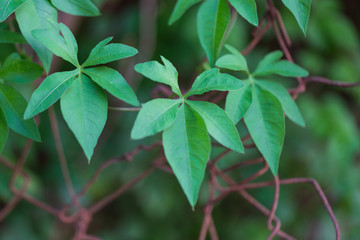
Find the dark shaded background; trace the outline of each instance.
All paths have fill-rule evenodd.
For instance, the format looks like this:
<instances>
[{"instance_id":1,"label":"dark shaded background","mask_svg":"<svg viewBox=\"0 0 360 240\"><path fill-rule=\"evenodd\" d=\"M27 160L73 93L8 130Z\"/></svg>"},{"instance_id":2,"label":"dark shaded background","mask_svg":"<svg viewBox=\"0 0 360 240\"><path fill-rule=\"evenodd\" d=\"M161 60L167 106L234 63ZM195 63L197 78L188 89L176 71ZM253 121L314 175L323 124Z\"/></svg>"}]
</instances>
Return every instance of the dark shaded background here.
<instances>
[{"instance_id":1,"label":"dark shaded background","mask_svg":"<svg viewBox=\"0 0 360 240\"><path fill-rule=\"evenodd\" d=\"M318 180L329 200L339 221L344 240L360 240L360 107L360 89L344 89L316 84L310 84L307 92L299 97L298 103L307 123L306 129L299 128L288 120L284 150L281 158L279 174L281 178L294 177L312 177ZM120 71L136 91L141 103L151 99L150 93L156 85L133 71L133 64L153 59L159 60L161 54L172 61L179 72L180 87L187 89L205 55L198 41L195 22L198 6L194 7L171 27L167 23L175 1L160 0L154 5L152 0L132 1L107 1L101 6L102 17L84 18L60 14L60 20L68 25L74 33L79 43L79 58L82 62L96 43L109 36L114 36L114 41L130 45L139 49L139 55L134 58L117 62L111 65ZM175 177L160 171L156 172L95 216L89 232L104 239L159 240L197 239L203 216L201 207L207 196L207 190L204 183L197 208L192 211ZM291 50L298 64L309 70L312 75L317 75L340 81L351 82L360 81L360 43L359 39L360 21L360 2L351 0L314 0L306 38L302 34L291 13L278 2L286 27L293 42ZM72 176L76 189L80 189L103 161L131 150L141 143L151 143L160 139L159 135L140 141L129 140L130 130L137 113L109 112L108 121L95 152L92 162L88 163L75 138L66 125L56 104L56 112L60 122L61 134ZM325 209L312 187L305 185L290 185L281 188L279 207L277 213L282 222L282 229L300 239L328 240L335 239L334 229ZM34 144L25 169L32 177L31 187L28 193L55 206L69 200L63 181L49 124L48 112L40 114L40 131L44 142ZM6 220L0 224L0 239L8 240L69 239L73 232L71 227L61 224L51 216L23 201ZM214 217L220 239L266 239L269 233L266 224L266 219L239 196L233 194L215 207ZM121 163L103 173L99 180L83 200L84 204L91 203L109 193L147 167L158 152L152 152L138 155L132 163ZM253 28L239 16L227 42L241 50L250 42ZM251 68L267 53L280 48L270 30L258 47L248 57ZM15 161L26 140L12 132L3 155ZM0 166L0 208L12 197L7 185L12 173ZM265 188L249 192L269 208L273 200L273 188ZM232 154L221 162L222 167L256 154L251 152L245 155ZM233 172L234 178L241 179L255 172L258 167L251 167ZM2 44L0 48L0 61L16 50L13 46ZM64 61L56 59L53 71L71 69ZM26 86L16 85L26 97L30 97L33 85ZM294 79L276 79L291 88L296 83ZM264 12L265 0L258 0L259 14ZM110 97L110 106L122 106L121 102ZM270 173L258 180L272 179ZM222 148L215 148L213 154L218 153ZM244 132L244 126L239 126L240 131Z\"/></svg>"}]
</instances>

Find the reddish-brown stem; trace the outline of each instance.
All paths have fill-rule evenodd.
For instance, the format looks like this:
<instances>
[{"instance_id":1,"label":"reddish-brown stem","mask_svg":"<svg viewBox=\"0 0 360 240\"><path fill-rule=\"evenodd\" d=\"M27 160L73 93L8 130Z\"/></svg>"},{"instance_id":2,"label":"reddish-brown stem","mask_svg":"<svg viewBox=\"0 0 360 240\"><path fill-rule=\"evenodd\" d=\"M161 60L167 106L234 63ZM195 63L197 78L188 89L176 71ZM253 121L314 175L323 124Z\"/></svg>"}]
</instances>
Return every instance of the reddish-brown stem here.
<instances>
[{"instance_id":1,"label":"reddish-brown stem","mask_svg":"<svg viewBox=\"0 0 360 240\"><path fill-rule=\"evenodd\" d=\"M150 167L150 168L146 170L138 176L131 181L125 184L117 190L97 203L88 209L89 213L93 214L97 212L106 206L110 203L115 200L121 195L128 190L134 186L139 182L147 177L152 173L155 168L154 167Z\"/></svg>"}]
</instances>

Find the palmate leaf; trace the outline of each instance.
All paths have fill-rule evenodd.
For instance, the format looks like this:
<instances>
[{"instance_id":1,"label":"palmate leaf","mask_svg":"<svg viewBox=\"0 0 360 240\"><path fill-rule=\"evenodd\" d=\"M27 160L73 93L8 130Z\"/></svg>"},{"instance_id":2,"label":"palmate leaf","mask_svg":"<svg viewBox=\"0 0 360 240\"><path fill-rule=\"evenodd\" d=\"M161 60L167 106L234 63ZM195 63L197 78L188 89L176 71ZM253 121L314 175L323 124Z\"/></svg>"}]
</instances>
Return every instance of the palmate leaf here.
<instances>
[{"instance_id":1,"label":"palmate leaf","mask_svg":"<svg viewBox=\"0 0 360 240\"><path fill-rule=\"evenodd\" d=\"M280 155L283 147L285 131L285 123L283 111L281 104L277 98L271 93L253 84L252 89L252 103L244 118L245 123L258 149L264 157L274 175L277 175Z\"/></svg>"},{"instance_id":2,"label":"palmate leaf","mask_svg":"<svg viewBox=\"0 0 360 240\"><path fill-rule=\"evenodd\" d=\"M73 15L84 16L96 16L100 15L100 12L98 8L93 4L91 0L51 0L52 4L57 8L62 11Z\"/></svg>"},{"instance_id":3,"label":"palmate leaf","mask_svg":"<svg viewBox=\"0 0 360 240\"><path fill-rule=\"evenodd\" d=\"M1 154L3 150L7 139L8 133L8 129L6 119L2 110L0 106L0 154Z\"/></svg>"},{"instance_id":4,"label":"palmate leaf","mask_svg":"<svg viewBox=\"0 0 360 240\"><path fill-rule=\"evenodd\" d=\"M91 79L114 96L126 102L135 106L139 106L139 102L134 92L120 73L113 69L103 66L99 67L83 69L82 72L89 76Z\"/></svg>"},{"instance_id":5,"label":"palmate leaf","mask_svg":"<svg viewBox=\"0 0 360 240\"><path fill-rule=\"evenodd\" d=\"M282 1L286 7L290 10L296 19L300 27L304 34L306 34L307 26L310 14L310 12L311 4L312 0L282 0Z\"/></svg>"},{"instance_id":6,"label":"palmate leaf","mask_svg":"<svg viewBox=\"0 0 360 240\"><path fill-rule=\"evenodd\" d=\"M1 84L0 87L0 106L2 109L6 119L9 128L14 131L28 138L30 138L36 141L40 141L40 135L33 119L25 120L24 121L23 116L27 103L23 96L13 88L7 85Z\"/></svg>"},{"instance_id":7,"label":"palmate leaf","mask_svg":"<svg viewBox=\"0 0 360 240\"><path fill-rule=\"evenodd\" d=\"M172 64L170 61L163 57L161 57L161 58L164 63L164 65L163 65L156 61L151 61L135 65L135 71L152 80L161 83L166 84L170 86L173 92L179 96L182 96L178 83L178 73L176 69Z\"/></svg>"},{"instance_id":8,"label":"palmate leaf","mask_svg":"<svg viewBox=\"0 0 360 240\"><path fill-rule=\"evenodd\" d=\"M61 109L64 119L82 147L89 161L90 161L99 137L104 127L107 117L107 111L108 105L106 96L103 90L85 75L81 74L75 80L71 88L68 89L61 98Z\"/></svg>"},{"instance_id":9,"label":"palmate leaf","mask_svg":"<svg viewBox=\"0 0 360 240\"><path fill-rule=\"evenodd\" d=\"M79 64L77 54L77 46L76 41L74 37L71 32L66 25L60 23L61 34L62 33L64 37L63 37L58 33L48 29L36 29L32 31L33 37L39 41L56 55L71 63L78 68Z\"/></svg>"},{"instance_id":10,"label":"palmate leaf","mask_svg":"<svg viewBox=\"0 0 360 240\"><path fill-rule=\"evenodd\" d=\"M215 138L218 142L226 147L238 152L243 153L244 149L239 135L237 129L232 121L222 109L215 104L209 102L199 101L192 101L186 100L186 103L190 105L194 110L200 114L205 122L207 129L211 136Z\"/></svg>"},{"instance_id":11,"label":"palmate leaf","mask_svg":"<svg viewBox=\"0 0 360 240\"><path fill-rule=\"evenodd\" d=\"M46 29L55 33L58 33L59 29L57 22L57 12L55 8L46 0L27 0L26 3L16 10L16 19L19 25L20 30L27 41L31 46L37 54L45 69L48 74L52 61L53 53L37 40L32 36L31 31L35 29Z\"/></svg>"},{"instance_id":12,"label":"palmate leaf","mask_svg":"<svg viewBox=\"0 0 360 240\"><path fill-rule=\"evenodd\" d=\"M270 92L275 96L277 97L281 104L284 111L289 119L300 126L305 127L305 122L302 116L298 107L286 89L281 84L271 81L260 80L256 80L255 83L262 88Z\"/></svg>"},{"instance_id":13,"label":"palmate leaf","mask_svg":"<svg viewBox=\"0 0 360 240\"><path fill-rule=\"evenodd\" d=\"M240 15L250 23L255 26L258 26L258 21L257 8L255 0L229 0L229 2L236 10Z\"/></svg>"},{"instance_id":14,"label":"palmate leaf","mask_svg":"<svg viewBox=\"0 0 360 240\"><path fill-rule=\"evenodd\" d=\"M166 157L186 196L191 206L195 207L198 197L199 189L204 177L206 166L210 156L211 146L205 123L201 116L184 103L179 109L175 120L173 124L163 132L163 144Z\"/></svg>"},{"instance_id":15,"label":"palmate leaf","mask_svg":"<svg viewBox=\"0 0 360 240\"><path fill-rule=\"evenodd\" d=\"M229 7L225 0L206 0L201 6L198 12L197 19L197 30L201 45L205 51L208 59L211 66L214 66L216 60L220 49L221 44L231 17Z\"/></svg>"},{"instance_id":16,"label":"palmate leaf","mask_svg":"<svg viewBox=\"0 0 360 240\"><path fill-rule=\"evenodd\" d=\"M15 10L27 1L28 0L4 0L0 1L0 22L2 22L6 20Z\"/></svg>"},{"instance_id":17,"label":"palmate leaf","mask_svg":"<svg viewBox=\"0 0 360 240\"><path fill-rule=\"evenodd\" d=\"M72 71L54 73L46 78L44 80L41 84L33 93L25 112L24 117L26 119L28 119L47 109L56 102L57 102L67 89L72 86L73 82L75 78L79 73L77 69Z\"/></svg>"},{"instance_id":18,"label":"palmate leaf","mask_svg":"<svg viewBox=\"0 0 360 240\"><path fill-rule=\"evenodd\" d=\"M153 135L171 126L175 120L177 111L180 104L182 100L176 99L178 100L168 99L154 99L144 104L141 109L137 117L131 132L131 139L140 139L149 136Z\"/></svg>"},{"instance_id":19,"label":"palmate leaf","mask_svg":"<svg viewBox=\"0 0 360 240\"><path fill-rule=\"evenodd\" d=\"M190 90L184 97L188 97L192 95L199 95L209 91L217 90L218 91L225 91L236 90L242 88L244 85L244 83L238 79L228 74L220 73L219 69L215 68L214 68L204 72L197 77L194 82L191 89Z\"/></svg>"},{"instance_id":20,"label":"palmate leaf","mask_svg":"<svg viewBox=\"0 0 360 240\"><path fill-rule=\"evenodd\" d=\"M102 41L93 48L88 58L82 65L83 67L99 65L99 64L103 64L121 59L127 58L135 55L139 52L134 48L123 44L116 43L108 44L112 39L112 37L110 37Z\"/></svg>"},{"instance_id":21,"label":"palmate leaf","mask_svg":"<svg viewBox=\"0 0 360 240\"><path fill-rule=\"evenodd\" d=\"M169 25L173 24L176 21L192 6L197 3L201 1L202 0L178 0L173 11L169 20Z\"/></svg>"},{"instance_id":22,"label":"palmate leaf","mask_svg":"<svg viewBox=\"0 0 360 240\"><path fill-rule=\"evenodd\" d=\"M0 78L2 78L8 81L18 83L27 83L32 81L36 79L41 76L43 72L43 68L39 65L31 61L21 59L19 55L16 53L14 53L9 56L5 60L3 65L0 69Z\"/></svg>"},{"instance_id":23,"label":"palmate leaf","mask_svg":"<svg viewBox=\"0 0 360 240\"><path fill-rule=\"evenodd\" d=\"M252 87L249 81L247 80L248 81L244 81L245 85L245 87L235 91L230 91L227 96L226 100L225 111L231 120L236 124L241 120L248 110L252 103Z\"/></svg>"}]
</instances>

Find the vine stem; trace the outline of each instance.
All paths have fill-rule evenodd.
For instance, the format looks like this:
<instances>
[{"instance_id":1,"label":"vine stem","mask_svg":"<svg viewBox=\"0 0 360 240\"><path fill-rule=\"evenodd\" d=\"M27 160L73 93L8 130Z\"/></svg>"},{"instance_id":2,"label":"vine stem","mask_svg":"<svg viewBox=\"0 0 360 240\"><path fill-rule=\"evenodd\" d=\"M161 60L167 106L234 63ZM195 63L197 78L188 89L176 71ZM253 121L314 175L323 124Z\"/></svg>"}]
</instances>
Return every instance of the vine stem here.
<instances>
[{"instance_id":1,"label":"vine stem","mask_svg":"<svg viewBox=\"0 0 360 240\"><path fill-rule=\"evenodd\" d=\"M114 111L131 111L129 112L136 111L134 112L139 111L141 110L141 107L137 108L133 108L119 107L108 107L109 110Z\"/></svg>"}]
</instances>

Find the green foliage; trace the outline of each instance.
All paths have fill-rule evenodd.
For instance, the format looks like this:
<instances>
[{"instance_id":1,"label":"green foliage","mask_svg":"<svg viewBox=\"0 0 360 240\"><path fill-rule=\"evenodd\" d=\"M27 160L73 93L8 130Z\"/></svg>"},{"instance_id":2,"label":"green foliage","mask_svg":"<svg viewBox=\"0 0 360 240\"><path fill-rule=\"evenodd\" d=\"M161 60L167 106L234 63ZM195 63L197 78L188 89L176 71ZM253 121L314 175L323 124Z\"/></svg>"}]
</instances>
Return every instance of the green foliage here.
<instances>
[{"instance_id":1,"label":"green foliage","mask_svg":"<svg viewBox=\"0 0 360 240\"><path fill-rule=\"evenodd\" d=\"M220 50L221 44L224 38L227 26L229 25L230 19L230 11L227 2L224 0L206 0L201 6L198 13L197 18L197 30L201 45L205 51L210 64L212 66L214 65Z\"/></svg>"},{"instance_id":2,"label":"green foliage","mask_svg":"<svg viewBox=\"0 0 360 240\"><path fill-rule=\"evenodd\" d=\"M56 55L71 63L77 68L72 71L56 73L47 77L39 87L34 91L24 115L25 118L30 118L48 108L61 98L61 109L65 120L82 147L89 161L90 161L97 142L106 122L108 105L106 96L102 88L103 88L116 97L129 103L137 106L139 103L132 89L127 83L120 73L110 68L104 66L100 67L84 68L84 66L91 66L110 62L119 59L131 56L137 53L135 49L122 44L113 44L105 45L112 39L109 38L98 44L91 52L84 65L80 66L77 55L78 51L77 41L67 26L61 23L59 27L62 35L47 29L39 29L32 31L34 37L42 43Z\"/></svg>"},{"instance_id":3,"label":"green foliage","mask_svg":"<svg viewBox=\"0 0 360 240\"><path fill-rule=\"evenodd\" d=\"M0 43L11 43L9 44L16 43L26 43L26 41L25 39L22 35L15 32L7 31L9 30L4 30L0 29Z\"/></svg>"},{"instance_id":4,"label":"green foliage","mask_svg":"<svg viewBox=\"0 0 360 240\"><path fill-rule=\"evenodd\" d=\"M277 174L280 156L281 155L285 132L285 123L283 114L284 110L286 114L292 121L303 127L305 123L297 106L285 88L281 85L274 82L263 80L259 80L255 77L262 76L277 75L289 77L303 77L308 75L308 72L297 65L285 60L281 60L282 54L279 50L267 55L261 60L254 73L249 73L245 59L241 54L232 47L228 47L231 53L220 58L217 62L217 66L237 71L245 71L248 75L248 79L245 80L245 87L239 90L232 91L227 95L225 111L236 124L244 117L245 123L253 139L255 144L269 165L274 175Z\"/></svg>"},{"instance_id":5,"label":"green foliage","mask_svg":"<svg viewBox=\"0 0 360 240\"><path fill-rule=\"evenodd\" d=\"M72 130L83 149L89 161L93 155L93 151L97 143L99 137L105 125L107 117L107 111L108 105L107 98L102 88L90 80L86 75L79 74L72 85L61 98L61 110L65 120L71 130Z\"/></svg>"},{"instance_id":6,"label":"green foliage","mask_svg":"<svg viewBox=\"0 0 360 240\"><path fill-rule=\"evenodd\" d=\"M36 141L40 141L40 135L36 126L34 120L23 120L22 116L23 116L27 103L23 96L13 88L9 86L4 84L0 84L0 106L5 116L6 121L9 128L14 131L28 138L30 138ZM4 121L2 121L2 125L4 126Z\"/></svg>"},{"instance_id":7,"label":"green foliage","mask_svg":"<svg viewBox=\"0 0 360 240\"><path fill-rule=\"evenodd\" d=\"M14 11L27 1L28 0L4 0L0 1L0 22L2 22L6 20Z\"/></svg>"},{"instance_id":8,"label":"green foliage","mask_svg":"<svg viewBox=\"0 0 360 240\"><path fill-rule=\"evenodd\" d=\"M236 10L240 15L250 23L255 26L258 26L258 19L257 12L257 8L255 0L229 0L229 2Z\"/></svg>"},{"instance_id":9,"label":"green foliage","mask_svg":"<svg viewBox=\"0 0 360 240\"><path fill-rule=\"evenodd\" d=\"M277 175L280 156L283 145L285 133L285 122L281 104L277 98L269 92L260 88L256 85L252 87L252 103L244 117L245 123L257 147L264 157L268 164L273 174Z\"/></svg>"},{"instance_id":10,"label":"green foliage","mask_svg":"<svg viewBox=\"0 0 360 240\"><path fill-rule=\"evenodd\" d=\"M41 76L43 72L43 68L40 66L32 62L33 61L25 60L21 59L19 55L16 53L14 53L7 57L2 66L0 69L0 78L4 79L10 82L19 83L28 83Z\"/></svg>"},{"instance_id":11,"label":"green foliage","mask_svg":"<svg viewBox=\"0 0 360 240\"><path fill-rule=\"evenodd\" d=\"M178 0L173 11L169 20L169 25L173 24L176 21L192 6L197 3L201 1L202 0Z\"/></svg>"},{"instance_id":12,"label":"green foliage","mask_svg":"<svg viewBox=\"0 0 360 240\"><path fill-rule=\"evenodd\" d=\"M22 34L27 41L37 54L45 69L48 74L52 61L53 53L44 46L39 41L35 39L31 33L33 30L41 28L42 29L53 32L58 33L59 29L57 22L57 12L55 8L46 0L27 0L25 4L18 8L15 13L18 24Z\"/></svg>"},{"instance_id":13,"label":"green foliage","mask_svg":"<svg viewBox=\"0 0 360 240\"><path fill-rule=\"evenodd\" d=\"M183 97L178 84L178 73L174 66L166 59L162 57L165 66L155 61L140 63L135 66L135 70L154 81L170 85L174 93L178 95L181 99L156 99L144 104L139 113L132 130L131 135L132 139L140 139L157 133L163 130L163 143L166 157L189 201L190 205L194 207L197 201L199 190L205 174L206 163L208 162L211 150L210 139L208 133L214 137L217 141L223 145L241 153L244 151L237 129L232 121L223 110L213 103L187 100L188 97L214 90L221 91L236 90L241 88L245 85L236 78L229 75L220 73L218 69L211 69L204 72L196 78L189 92Z\"/></svg>"},{"instance_id":14,"label":"green foliage","mask_svg":"<svg viewBox=\"0 0 360 240\"><path fill-rule=\"evenodd\" d=\"M93 4L91 0L51 0L51 3L58 9L62 11L73 15L84 16L96 16L100 15L100 12L98 8Z\"/></svg>"},{"instance_id":15,"label":"green foliage","mask_svg":"<svg viewBox=\"0 0 360 240\"><path fill-rule=\"evenodd\" d=\"M197 201L200 187L203 180L207 163L210 156L211 144L204 121L198 113L194 111L187 105L183 104L179 109L177 113L176 118L173 124L163 132L163 144L166 157L186 196L191 206L194 207Z\"/></svg>"},{"instance_id":16,"label":"green foliage","mask_svg":"<svg viewBox=\"0 0 360 240\"><path fill-rule=\"evenodd\" d=\"M307 26L310 14L310 9L312 0L282 0L282 1L286 7L290 10L296 19L300 27L304 34L306 34Z\"/></svg>"},{"instance_id":17,"label":"green foliage","mask_svg":"<svg viewBox=\"0 0 360 240\"><path fill-rule=\"evenodd\" d=\"M0 152L1 154L3 150L7 139L8 133L8 129L6 119L3 112L0 107Z\"/></svg>"}]
</instances>

